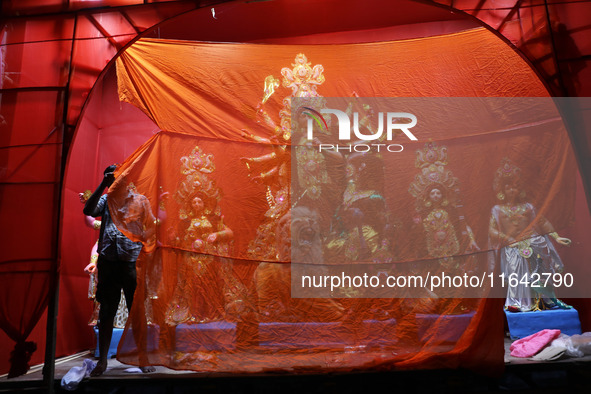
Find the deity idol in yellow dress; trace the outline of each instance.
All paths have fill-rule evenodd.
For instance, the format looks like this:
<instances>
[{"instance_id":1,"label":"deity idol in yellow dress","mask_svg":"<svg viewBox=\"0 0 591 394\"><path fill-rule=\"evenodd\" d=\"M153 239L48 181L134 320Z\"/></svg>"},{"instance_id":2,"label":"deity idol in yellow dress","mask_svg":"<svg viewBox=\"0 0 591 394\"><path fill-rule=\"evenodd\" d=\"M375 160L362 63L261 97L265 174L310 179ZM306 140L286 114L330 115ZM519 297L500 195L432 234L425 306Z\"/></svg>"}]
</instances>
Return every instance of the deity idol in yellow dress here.
<instances>
[{"instance_id":1,"label":"deity idol in yellow dress","mask_svg":"<svg viewBox=\"0 0 591 394\"><path fill-rule=\"evenodd\" d=\"M209 176L215 169L213 155L204 153L199 147L195 147L191 154L181 158L181 173L185 176L176 193L176 198L181 207L179 213L179 225L176 235L175 243L178 251L177 283L171 304L166 315L167 324L174 325L182 323L204 323L228 318L226 310L230 303L235 303L237 294L229 289L236 289L237 283L232 272L232 265L223 258L229 256L233 242L233 232L224 224L219 205L222 194L215 181Z\"/></svg>"},{"instance_id":2,"label":"deity idol in yellow dress","mask_svg":"<svg viewBox=\"0 0 591 394\"><path fill-rule=\"evenodd\" d=\"M408 191L416 200L416 213L413 219L416 239L423 241L417 243L418 247L416 255L421 261L415 264L414 271L422 274L455 276L470 273L477 269L477 256L470 254L479 250L474 235L463 214L460 194L459 181L447 167L448 163L447 147L431 142L426 144L424 148L417 151L415 165L420 171L411 184ZM462 288L451 288L446 290L445 294L438 304L440 308L449 312L460 313L468 309L468 302L458 300L462 295ZM440 298L437 289L425 291L426 297ZM439 289L440 295L444 291Z\"/></svg>"}]
</instances>

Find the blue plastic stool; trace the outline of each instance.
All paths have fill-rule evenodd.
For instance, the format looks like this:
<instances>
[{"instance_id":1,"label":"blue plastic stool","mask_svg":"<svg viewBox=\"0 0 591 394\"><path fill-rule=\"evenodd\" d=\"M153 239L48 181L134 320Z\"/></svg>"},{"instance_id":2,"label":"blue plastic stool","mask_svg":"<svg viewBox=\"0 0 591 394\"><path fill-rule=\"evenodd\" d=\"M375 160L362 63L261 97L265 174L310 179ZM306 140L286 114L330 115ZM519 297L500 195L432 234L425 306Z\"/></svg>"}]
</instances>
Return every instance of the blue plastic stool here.
<instances>
[{"instance_id":1,"label":"blue plastic stool","mask_svg":"<svg viewBox=\"0 0 591 394\"><path fill-rule=\"evenodd\" d=\"M118 345L124 330L119 328L114 328L108 353L107 358L111 358L115 356L117 352ZM98 333L98 329L95 325L94 329L96 341L96 346L94 354L95 357L99 357Z\"/></svg>"},{"instance_id":2,"label":"blue plastic stool","mask_svg":"<svg viewBox=\"0 0 591 394\"><path fill-rule=\"evenodd\" d=\"M570 335L581 334L581 326L577 309L563 309L549 310L530 312L513 312L505 311L511 339L513 340L523 338L545 329L559 329L563 334Z\"/></svg>"}]
</instances>

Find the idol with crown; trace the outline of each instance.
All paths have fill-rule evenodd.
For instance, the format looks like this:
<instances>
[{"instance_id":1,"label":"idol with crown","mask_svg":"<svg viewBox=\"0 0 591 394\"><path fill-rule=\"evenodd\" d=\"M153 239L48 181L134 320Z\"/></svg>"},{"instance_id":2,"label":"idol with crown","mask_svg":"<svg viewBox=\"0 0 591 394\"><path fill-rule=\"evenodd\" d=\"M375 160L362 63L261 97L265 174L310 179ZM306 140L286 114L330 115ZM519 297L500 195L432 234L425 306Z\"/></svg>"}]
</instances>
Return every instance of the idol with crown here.
<instances>
[{"instance_id":1,"label":"idol with crown","mask_svg":"<svg viewBox=\"0 0 591 394\"><path fill-rule=\"evenodd\" d=\"M279 124L268 114L265 108L265 104L276 91L280 84L279 80L271 75L265 78L264 96L257 110L258 121L270 130L269 138L256 136L246 131L242 134L255 142L263 143L272 147L272 152L261 156L242 159L253 181L265 185L268 209L265 215L265 221L258 229L256 237L249 245L248 254L250 258L274 261L278 261L278 252L275 246L275 228L280 218L289 211L291 203L291 152L289 146L292 142L292 97L320 98L315 88L324 82L323 68L320 64L313 67L304 54L297 54L292 69L285 67L281 70L283 87L291 88L292 94L282 99L283 106L279 113Z\"/></svg>"},{"instance_id":2,"label":"idol with crown","mask_svg":"<svg viewBox=\"0 0 591 394\"><path fill-rule=\"evenodd\" d=\"M166 320L169 325L177 325L183 323L200 323L224 319L233 320L237 302L241 299L237 291L240 287L233 275L231 263L222 257L229 255L233 242L233 231L224 224L219 204L222 194L211 175L215 170L213 155L204 153L197 145L190 154L181 158L181 173L183 177L175 196L180 208L178 214L180 219L174 242L178 249L178 278L171 304L166 315ZM208 286L207 283L217 283L221 286Z\"/></svg>"},{"instance_id":3,"label":"idol with crown","mask_svg":"<svg viewBox=\"0 0 591 394\"><path fill-rule=\"evenodd\" d=\"M460 196L459 181L447 167L448 163L447 146L438 146L435 142L426 144L424 148L416 152L415 167L420 170L409 188L409 192L416 200L416 215L414 219L415 224L422 226L425 237L425 242L428 258L439 258L444 268L456 269L456 263L452 256L478 250L472 230L466 222L461 210L462 206Z\"/></svg>"},{"instance_id":4,"label":"idol with crown","mask_svg":"<svg viewBox=\"0 0 591 394\"><path fill-rule=\"evenodd\" d=\"M292 256L290 250L313 240L312 251L306 251L308 258L322 263L321 223L329 220L321 217L324 210L319 208L333 189L328 156L306 146L305 134L301 132L306 123L304 106L318 108L324 105L324 99L316 90L325 81L323 65L312 65L304 54L299 53L290 67L281 68L282 81L270 75L265 79L264 96L257 108L257 115L260 123L270 130L268 138L255 136L245 130L243 135L256 142L263 143L272 147L272 152L261 156L241 159L249 172L251 180L265 186L268 208L253 240L249 243L248 256L255 261L261 261L254 275L260 319L264 321L288 321L305 317L307 311L320 308L325 310L324 316L329 320L338 319L342 313L340 305L330 299L323 302L299 302L290 298L291 268L289 263ZM265 104L278 90L280 86L291 89L291 94L283 99L278 122L266 111ZM292 238L292 227L298 229ZM298 238L300 234L308 234L303 239ZM343 160L339 154L335 160ZM324 129L323 133L328 134L329 130Z\"/></svg>"},{"instance_id":5,"label":"idol with crown","mask_svg":"<svg viewBox=\"0 0 591 394\"><path fill-rule=\"evenodd\" d=\"M460 275L476 269L475 257L471 253L479 250L474 235L463 214L459 185L459 181L448 167L448 152L447 147L438 145L434 142L429 142L421 149L416 152L415 167L420 170L411 184L408 191L415 199L416 212L413 221L417 239L423 239L423 249L418 255L427 261L416 264L415 269L424 272L428 271L432 274ZM456 300L457 305L456 312L463 310L467 307ZM451 299L441 300L447 307ZM436 293L430 295L439 297Z\"/></svg>"},{"instance_id":6,"label":"idol with crown","mask_svg":"<svg viewBox=\"0 0 591 394\"><path fill-rule=\"evenodd\" d=\"M497 251L497 259L500 263L501 271L506 280L506 285L515 284L517 286L508 286L505 308L513 312L524 312L558 308L567 309L572 308L556 298L552 284L545 286L530 286L536 277L543 278L545 274L551 274L563 271L563 264L550 238L551 236L558 244L568 246L572 241L558 235L548 220L537 214L533 205L527 201L521 170L505 157L495 174L493 188L499 201L492 209L489 228L490 246Z\"/></svg>"}]
</instances>

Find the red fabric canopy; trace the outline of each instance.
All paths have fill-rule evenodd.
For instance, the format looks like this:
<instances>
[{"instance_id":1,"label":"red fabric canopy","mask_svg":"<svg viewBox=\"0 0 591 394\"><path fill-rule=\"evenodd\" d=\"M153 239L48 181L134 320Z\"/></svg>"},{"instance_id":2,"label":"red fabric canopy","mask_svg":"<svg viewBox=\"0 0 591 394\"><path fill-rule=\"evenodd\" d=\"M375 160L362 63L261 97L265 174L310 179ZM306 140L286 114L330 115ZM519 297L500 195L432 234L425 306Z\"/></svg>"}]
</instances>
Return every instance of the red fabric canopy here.
<instances>
[{"instance_id":1,"label":"red fabric canopy","mask_svg":"<svg viewBox=\"0 0 591 394\"><path fill-rule=\"evenodd\" d=\"M62 164L71 151L74 128L82 129L80 114L84 103L91 104L91 97L125 113L126 107L112 104L97 92L89 93L106 64L142 31L155 37L205 39L214 41L349 42L357 39L374 41L397 38L432 35L433 31L446 32L453 20L459 26L468 23L459 10L464 10L506 38L533 64L538 73L555 94L587 96L591 88L588 63L589 49L587 18L591 2L556 2L548 6L514 1L501 8L497 2L453 3L454 14L418 3L399 4L386 1L369 8L361 2L326 1L312 4L286 1L239 3L214 6L218 17L213 19L210 6L153 29L157 23L199 7L193 1L155 2L149 4L139 1L99 1L91 2L56 0L52 1L2 1L3 22L0 37L1 146L3 153L1 222L11 230L2 237L4 267L23 262L17 269L2 274L1 282L15 284L9 299L20 299L33 286L40 292L27 300L30 306L7 324L19 328L18 336L24 339L47 302L48 270L54 270L61 262L63 276L58 325L58 355L69 354L90 345L90 335L72 336L71 332L82 332L90 307L81 302L85 295L85 276L77 270L85 265L89 248L95 235L80 228L76 193L92 186L100 168L113 161L120 161L156 130L150 125L134 128L145 130L135 142L120 144L124 139L113 136L122 149L113 155L97 153L95 137L90 137L92 148L72 154L97 163L79 173L70 169L65 179L75 178L74 185L59 198L63 175ZM589 140L586 135L588 120L583 119L580 128L570 131L582 169L589 168ZM567 230L575 241L586 238L588 213L584 195L578 193L576 227ZM0 373L8 370L7 360L13 341L0 332ZM587 243L583 242L566 251L563 257L572 261L588 255ZM31 338L42 345L45 339L43 319L34 329ZM70 159L70 168L80 168L80 159ZM34 354L33 362L41 362L42 352ZM91 134L104 127L95 121ZM20 305L7 303L15 311L21 311ZM87 144L86 136L78 139L80 146ZM581 188L585 187L589 177L585 172ZM64 207L61 223L55 216ZM58 233L65 246L57 246ZM79 235L84 240L69 237L68 233ZM79 330L71 328L72 321L77 322ZM577 306L582 312L586 305L579 302ZM25 266L34 267L26 272L19 269ZM30 247L30 239L35 239L35 248ZM70 255L73 244L78 251ZM100 4L112 8L95 8ZM581 313L584 320L590 313Z\"/></svg>"}]
</instances>

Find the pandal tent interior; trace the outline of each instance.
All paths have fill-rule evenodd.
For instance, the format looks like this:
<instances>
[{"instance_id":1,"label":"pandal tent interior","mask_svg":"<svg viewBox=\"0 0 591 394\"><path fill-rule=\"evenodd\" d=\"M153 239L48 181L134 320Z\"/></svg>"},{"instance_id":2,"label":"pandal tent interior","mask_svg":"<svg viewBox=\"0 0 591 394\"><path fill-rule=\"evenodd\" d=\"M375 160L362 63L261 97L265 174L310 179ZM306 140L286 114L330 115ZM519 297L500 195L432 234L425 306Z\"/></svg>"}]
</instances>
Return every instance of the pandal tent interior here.
<instances>
[{"instance_id":1,"label":"pandal tent interior","mask_svg":"<svg viewBox=\"0 0 591 394\"><path fill-rule=\"evenodd\" d=\"M156 2L114 1L3 2L1 93L2 185L0 216L3 222L0 318L0 372L8 373L11 348L31 355L30 341L38 344L29 364L43 362L46 337L57 341L45 351L49 359L91 348L94 334L87 324L93 304L87 299L88 277L82 272L98 234L85 226L77 193L97 186L103 168L114 162L122 164L113 192L116 207L132 191L146 195L161 223L138 264L138 297L131 314L139 318L133 330L145 342L151 364L218 372L250 372L276 368L290 371L462 367L489 372L503 367L503 298L443 299L421 302L387 298L291 299L285 262L291 260L278 242L282 218L291 206L323 208L317 220L321 235L329 234L336 206L351 204L343 199L347 177L345 161L372 169L362 183L381 204L362 205L366 217L378 218L387 205L389 225L388 243L379 259L414 263L435 257L417 220L417 203L428 185L416 181L422 164L415 152L437 155L444 173L459 184L442 184L455 196L446 212L461 206L481 251L465 254L467 240L458 231L455 264L482 264L488 260L488 227L494 199L493 178L502 158L509 157L521 167L528 194L560 234L574 239L572 247L559 250L567 269L580 282L590 274L584 262L591 249L588 243L589 148L585 127L589 111L576 112L577 122L546 131L543 122L559 113L555 106L540 118L520 125L515 118L493 119L479 130L431 123L401 154L376 156L368 161L349 155L336 164L309 157L316 172L320 161L328 177L315 200L311 196L307 162L267 140L277 133L271 125L290 118L280 115L284 98L301 95L310 85L319 97L495 97L524 99L590 95L589 43L585 15L591 14L590 2L473 2L385 1ZM187 220L198 216L187 202L199 192L213 226L232 229L233 240L197 254L188 247L197 235L187 233ZM322 250L334 260L349 258L345 248L359 254L360 239L324 236ZM138 357L131 331L124 332L119 358L134 365ZM579 310L583 329L589 328L589 305L584 294L566 299ZM245 163L274 152L269 166L252 170ZM265 78L277 76L276 90L263 104ZM281 173L265 184L252 179L270 170ZM143 237L125 226L126 215L118 215L119 224L130 236ZM291 179L291 199L280 200L289 186L279 187ZM195 178L210 185L207 191L195 189ZM302 68L307 80L296 78Z\"/></svg>"}]
</instances>

